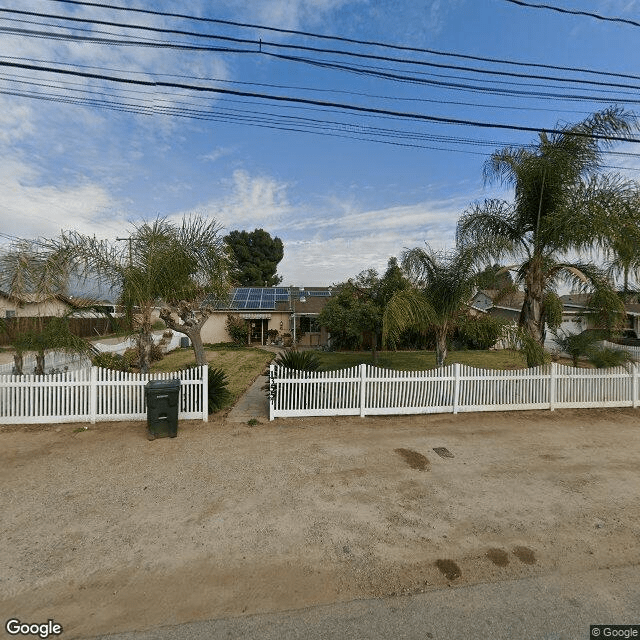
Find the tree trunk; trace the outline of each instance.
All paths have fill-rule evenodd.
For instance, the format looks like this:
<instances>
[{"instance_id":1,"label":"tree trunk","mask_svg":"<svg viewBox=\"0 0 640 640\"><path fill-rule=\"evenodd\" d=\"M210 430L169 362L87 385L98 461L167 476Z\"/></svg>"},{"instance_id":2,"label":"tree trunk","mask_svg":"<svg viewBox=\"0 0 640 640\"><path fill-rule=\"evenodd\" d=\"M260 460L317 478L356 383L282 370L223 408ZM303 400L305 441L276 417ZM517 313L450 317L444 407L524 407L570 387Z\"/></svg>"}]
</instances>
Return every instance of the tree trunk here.
<instances>
[{"instance_id":1,"label":"tree trunk","mask_svg":"<svg viewBox=\"0 0 640 640\"><path fill-rule=\"evenodd\" d=\"M533 339L542 346L544 342L544 322L542 316L542 312L544 293L544 278L541 266L541 256L534 256L531 261L525 279L525 296L523 305L519 319L519 325L524 328ZM530 367L539 365L544 363L538 361L538 358L528 356L528 366Z\"/></svg>"},{"instance_id":2,"label":"tree trunk","mask_svg":"<svg viewBox=\"0 0 640 640\"><path fill-rule=\"evenodd\" d=\"M149 306L142 310L139 332L137 339L137 343L139 355L139 363L140 373L148 374L151 360L151 352L153 341L152 334L151 307Z\"/></svg>"},{"instance_id":3,"label":"tree trunk","mask_svg":"<svg viewBox=\"0 0 640 640\"><path fill-rule=\"evenodd\" d=\"M447 327L446 325L443 327L438 327L436 330L436 364L438 368L444 366L447 355Z\"/></svg>"},{"instance_id":4,"label":"tree trunk","mask_svg":"<svg viewBox=\"0 0 640 640\"><path fill-rule=\"evenodd\" d=\"M44 351L39 351L35 353L36 365L34 372L35 375L45 375L45 355Z\"/></svg>"},{"instance_id":5,"label":"tree trunk","mask_svg":"<svg viewBox=\"0 0 640 640\"><path fill-rule=\"evenodd\" d=\"M24 366L23 357L23 352L16 352L13 357L14 361L14 375L18 375L20 376L24 375L23 372L23 364Z\"/></svg>"},{"instance_id":6,"label":"tree trunk","mask_svg":"<svg viewBox=\"0 0 640 640\"><path fill-rule=\"evenodd\" d=\"M212 311L207 308L198 312L201 314L199 319L194 318L196 313L192 308L195 304L192 305L183 301L175 309L164 308L161 310L160 317L170 329L188 336L191 341L192 347L194 351L196 366L201 366L207 364L207 360L201 335L201 330ZM172 317L172 313L178 314L183 322L181 325Z\"/></svg>"}]
</instances>

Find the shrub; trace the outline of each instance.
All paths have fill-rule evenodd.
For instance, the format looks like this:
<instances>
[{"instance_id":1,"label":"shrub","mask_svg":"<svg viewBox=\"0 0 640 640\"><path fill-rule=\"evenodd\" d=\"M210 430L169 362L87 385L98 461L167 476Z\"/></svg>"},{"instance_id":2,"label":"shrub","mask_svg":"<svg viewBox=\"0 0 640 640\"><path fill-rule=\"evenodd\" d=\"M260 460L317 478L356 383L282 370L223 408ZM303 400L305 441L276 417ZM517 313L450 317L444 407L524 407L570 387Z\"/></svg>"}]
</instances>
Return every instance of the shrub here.
<instances>
[{"instance_id":1,"label":"shrub","mask_svg":"<svg viewBox=\"0 0 640 640\"><path fill-rule=\"evenodd\" d=\"M226 326L227 331L233 343L237 345L247 345L249 337L249 328L246 322L240 318L229 314L227 315Z\"/></svg>"},{"instance_id":2,"label":"shrub","mask_svg":"<svg viewBox=\"0 0 640 640\"><path fill-rule=\"evenodd\" d=\"M321 366L320 358L316 352L308 350L302 351L295 349L288 349L277 356L274 361L274 364L291 369L302 371L318 371Z\"/></svg>"},{"instance_id":3,"label":"shrub","mask_svg":"<svg viewBox=\"0 0 640 640\"><path fill-rule=\"evenodd\" d=\"M504 319L498 317L487 315L475 317L467 317L462 320L459 325L456 332L455 339L464 348L479 350L485 350L494 346L501 337L506 323Z\"/></svg>"},{"instance_id":4,"label":"shrub","mask_svg":"<svg viewBox=\"0 0 640 640\"><path fill-rule=\"evenodd\" d=\"M572 359L574 368L578 366L578 361L580 357L587 356L594 348L594 343L598 340L597 335L593 332L584 331L577 334L562 332L562 334L554 334L554 341L558 346L561 351L567 353Z\"/></svg>"},{"instance_id":5,"label":"shrub","mask_svg":"<svg viewBox=\"0 0 640 640\"><path fill-rule=\"evenodd\" d=\"M624 366L627 367L635 360L627 351L610 348L591 349L588 354L589 361L597 368L604 368Z\"/></svg>"},{"instance_id":6,"label":"shrub","mask_svg":"<svg viewBox=\"0 0 640 640\"><path fill-rule=\"evenodd\" d=\"M300 351L294 348L290 348L280 353L273 362L273 364L294 370L312 372L320 370L321 366L320 358L316 352L308 350L304 351ZM272 383L269 369L265 373L269 378L267 383L262 388L266 393L267 397L276 399L276 385Z\"/></svg>"},{"instance_id":7,"label":"shrub","mask_svg":"<svg viewBox=\"0 0 640 640\"><path fill-rule=\"evenodd\" d=\"M232 396L227 387L229 381L224 371L218 368L209 368L208 377L208 410L209 414L216 412L223 408L228 403Z\"/></svg>"},{"instance_id":8,"label":"shrub","mask_svg":"<svg viewBox=\"0 0 640 640\"><path fill-rule=\"evenodd\" d=\"M104 352L106 353L101 353L93 357L92 362L93 366L119 371L130 372L134 365L132 359L121 354Z\"/></svg>"}]
</instances>

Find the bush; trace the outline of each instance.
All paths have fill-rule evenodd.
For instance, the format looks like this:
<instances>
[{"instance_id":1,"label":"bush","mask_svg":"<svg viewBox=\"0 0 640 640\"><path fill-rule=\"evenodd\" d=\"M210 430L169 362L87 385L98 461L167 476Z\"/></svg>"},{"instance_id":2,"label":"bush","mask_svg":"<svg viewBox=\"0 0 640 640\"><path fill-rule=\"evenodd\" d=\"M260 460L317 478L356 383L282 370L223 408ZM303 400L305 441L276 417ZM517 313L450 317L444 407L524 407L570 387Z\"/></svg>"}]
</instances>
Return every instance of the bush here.
<instances>
[{"instance_id":1,"label":"bush","mask_svg":"<svg viewBox=\"0 0 640 640\"><path fill-rule=\"evenodd\" d=\"M273 362L273 364L295 370L311 372L319 371L321 367L321 363L318 354L314 351L299 351L295 348L291 348L279 354ZM276 385L272 383L269 369L264 373L269 377L268 381L262 388L266 393L267 397L275 399L276 395Z\"/></svg>"},{"instance_id":2,"label":"bush","mask_svg":"<svg viewBox=\"0 0 640 640\"><path fill-rule=\"evenodd\" d=\"M131 357L130 355L123 355L115 353L106 353L101 353L93 357L92 362L93 366L119 371L130 372L138 364Z\"/></svg>"},{"instance_id":3,"label":"bush","mask_svg":"<svg viewBox=\"0 0 640 640\"><path fill-rule=\"evenodd\" d=\"M320 359L316 352L308 350L302 351L294 349L289 349L279 354L273 362L277 365L300 371L316 371L320 370L321 364Z\"/></svg>"},{"instance_id":4,"label":"bush","mask_svg":"<svg viewBox=\"0 0 640 640\"><path fill-rule=\"evenodd\" d=\"M631 354L626 351L610 348L601 348L599 349L593 349L589 352L588 357L589 361L597 368L606 368L623 366L628 367L634 360Z\"/></svg>"},{"instance_id":5,"label":"bush","mask_svg":"<svg viewBox=\"0 0 640 640\"><path fill-rule=\"evenodd\" d=\"M475 317L466 317L460 323L456 331L455 340L464 348L479 350L487 350L494 346L501 337L506 323L504 319L498 317L487 315Z\"/></svg>"},{"instance_id":6,"label":"bush","mask_svg":"<svg viewBox=\"0 0 640 640\"><path fill-rule=\"evenodd\" d=\"M227 331L233 343L237 345L247 345L249 337L249 328L246 322L240 318L229 314L227 315L226 326Z\"/></svg>"},{"instance_id":7,"label":"bush","mask_svg":"<svg viewBox=\"0 0 640 640\"><path fill-rule=\"evenodd\" d=\"M209 368L208 375L208 410L209 414L213 413L218 411L227 405L232 396L227 387L229 381L224 371L218 368Z\"/></svg>"},{"instance_id":8,"label":"bush","mask_svg":"<svg viewBox=\"0 0 640 640\"><path fill-rule=\"evenodd\" d=\"M576 334L563 332L560 334L554 334L554 341L558 346L561 351L567 353L572 359L574 368L578 366L578 361L580 357L587 356L594 348L594 344L597 340L597 333L586 331Z\"/></svg>"}]
</instances>

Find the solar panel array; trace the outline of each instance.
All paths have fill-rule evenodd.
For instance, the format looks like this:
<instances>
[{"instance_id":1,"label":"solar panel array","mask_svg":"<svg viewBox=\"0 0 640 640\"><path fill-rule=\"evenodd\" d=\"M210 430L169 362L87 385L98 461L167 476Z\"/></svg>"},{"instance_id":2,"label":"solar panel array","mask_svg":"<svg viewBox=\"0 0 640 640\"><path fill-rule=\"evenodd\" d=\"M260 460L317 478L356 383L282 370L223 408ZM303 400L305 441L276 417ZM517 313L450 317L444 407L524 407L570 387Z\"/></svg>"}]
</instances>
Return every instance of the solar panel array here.
<instances>
[{"instance_id":1,"label":"solar panel array","mask_svg":"<svg viewBox=\"0 0 640 640\"><path fill-rule=\"evenodd\" d=\"M215 305L217 309L248 309L275 310L276 302L290 302L290 289L285 287L266 288L260 287L241 287L233 290L229 304L222 301L214 301L212 297L204 302ZM314 297L331 297L330 291L319 291L301 290L295 294L300 298L307 296Z\"/></svg>"}]
</instances>

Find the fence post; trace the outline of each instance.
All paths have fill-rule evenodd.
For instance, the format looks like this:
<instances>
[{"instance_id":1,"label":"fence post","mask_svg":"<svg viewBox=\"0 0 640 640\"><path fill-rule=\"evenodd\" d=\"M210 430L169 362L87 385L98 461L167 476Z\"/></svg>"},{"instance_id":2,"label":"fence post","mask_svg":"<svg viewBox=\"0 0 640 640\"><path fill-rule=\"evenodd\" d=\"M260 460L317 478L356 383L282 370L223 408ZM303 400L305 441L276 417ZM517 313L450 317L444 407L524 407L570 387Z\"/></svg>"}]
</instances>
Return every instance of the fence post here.
<instances>
[{"instance_id":1,"label":"fence post","mask_svg":"<svg viewBox=\"0 0 640 640\"><path fill-rule=\"evenodd\" d=\"M460 363L454 363L454 385L453 408L453 413L458 414L459 393L460 389Z\"/></svg>"},{"instance_id":2,"label":"fence post","mask_svg":"<svg viewBox=\"0 0 640 640\"><path fill-rule=\"evenodd\" d=\"M89 400L89 416L91 424L95 424L96 420L97 408L97 387L98 369L99 368L92 366L90 370Z\"/></svg>"},{"instance_id":3,"label":"fence post","mask_svg":"<svg viewBox=\"0 0 640 640\"><path fill-rule=\"evenodd\" d=\"M271 422L274 418L274 399L273 395L272 382L275 377L275 366L272 362L269 367L268 382L267 380L268 388L269 410L269 419Z\"/></svg>"},{"instance_id":4,"label":"fence post","mask_svg":"<svg viewBox=\"0 0 640 640\"><path fill-rule=\"evenodd\" d=\"M366 364L360 364L360 418L365 416L366 390Z\"/></svg>"},{"instance_id":5,"label":"fence post","mask_svg":"<svg viewBox=\"0 0 640 640\"><path fill-rule=\"evenodd\" d=\"M557 396L556 392L557 374L557 363L553 362L552 361L551 366L549 386L549 396L550 412L555 410Z\"/></svg>"},{"instance_id":6,"label":"fence post","mask_svg":"<svg viewBox=\"0 0 640 640\"><path fill-rule=\"evenodd\" d=\"M632 365L633 369L632 370L632 404L633 408L637 408L639 404L638 391L638 377L639 365L637 362Z\"/></svg>"},{"instance_id":7,"label":"fence post","mask_svg":"<svg viewBox=\"0 0 640 640\"><path fill-rule=\"evenodd\" d=\"M202 383L201 387L202 393L202 417L204 422L208 422L208 394L209 396L208 387L208 365L206 364L201 366Z\"/></svg>"}]
</instances>

